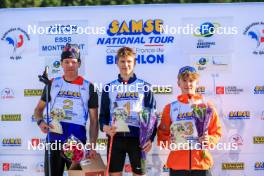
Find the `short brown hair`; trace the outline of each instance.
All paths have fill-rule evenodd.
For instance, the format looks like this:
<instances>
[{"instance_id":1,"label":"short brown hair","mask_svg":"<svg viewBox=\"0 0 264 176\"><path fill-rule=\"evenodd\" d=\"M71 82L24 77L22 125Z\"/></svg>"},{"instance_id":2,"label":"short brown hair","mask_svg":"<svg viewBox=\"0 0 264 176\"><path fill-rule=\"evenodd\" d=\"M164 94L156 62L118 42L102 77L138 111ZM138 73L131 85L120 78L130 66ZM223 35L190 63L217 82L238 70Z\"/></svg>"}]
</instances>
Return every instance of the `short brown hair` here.
<instances>
[{"instance_id":1,"label":"short brown hair","mask_svg":"<svg viewBox=\"0 0 264 176\"><path fill-rule=\"evenodd\" d=\"M178 80L182 79L186 79L189 78L191 80L198 80L199 78L199 74L197 73L185 72L187 73L184 73L178 76Z\"/></svg>"},{"instance_id":2,"label":"short brown hair","mask_svg":"<svg viewBox=\"0 0 264 176\"><path fill-rule=\"evenodd\" d=\"M190 66L185 66L181 68L180 67L178 74L178 80L183 79L184 79L188 78L192 80L196 80L199 79L199 75L194 67Z\"/></svg>"},{"instance_id":3,"label":"short brown hair","mask_svg":"<svg viewBox=\"0 0 264 176\"><path fill-rule=\"evenodd\" d=\"M123 47L119 49L118 48L117 55L117 61L118 61L120 57L125 57L130 56L134 58L135 60L136 58L136 54L132 48L128 47Z\"/></svg>"}]
</instances>

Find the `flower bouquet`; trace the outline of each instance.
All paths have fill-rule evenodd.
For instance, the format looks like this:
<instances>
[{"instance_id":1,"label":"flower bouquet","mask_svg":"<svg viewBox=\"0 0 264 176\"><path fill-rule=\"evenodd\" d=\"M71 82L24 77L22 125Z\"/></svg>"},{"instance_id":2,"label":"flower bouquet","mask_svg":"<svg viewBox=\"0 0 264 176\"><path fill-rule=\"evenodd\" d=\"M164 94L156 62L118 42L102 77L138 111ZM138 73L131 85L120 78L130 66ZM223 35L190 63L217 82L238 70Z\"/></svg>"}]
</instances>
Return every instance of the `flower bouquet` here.
<instances>
[{"instance_id":1,"label":"flower bouquet","mask_svg":"<svg viewBox=\"0 0 264 176\"><path fill-rule=\"evenodd\" d=\"M140 116L140 147L143 147L151 137L156 126L157 122L157 115L149 108L144 108L140 113L139 118ZM146 154L143 150L141 153L141 163L144 167L145 166L146 156Z\"/></svg>"},{"instance_id":2,"label":"flower bouquet","mask_svg":"<svg viewBox=\"0 0 264 176\"><path fill-rule=\"evenodd\" d=\"M209 106L202 102L203 103L196 104L192 104L192 109L193 117L195 121L195 125L197 130L198 136L199 137L201 137L207 133L208 133L208 130L209 122L213 112L213 109ZM203 149L203 158L205 158L205 152Z\"/></svg>"},{"instance_id":3,"label":"flower bouquet","mask_svg":"<svg viewBox=\"0 0 264 176\"><path fill-rule=\"evenodd\" d=\"M85 157L86 155L86 151L84 150L84 146L82 142L77 138L75 136L71 135L65 142L63 145L63 150L62 150L64 158L66 158L68 161L78 163L82 161Z\"/></svg>"}]
</instances>

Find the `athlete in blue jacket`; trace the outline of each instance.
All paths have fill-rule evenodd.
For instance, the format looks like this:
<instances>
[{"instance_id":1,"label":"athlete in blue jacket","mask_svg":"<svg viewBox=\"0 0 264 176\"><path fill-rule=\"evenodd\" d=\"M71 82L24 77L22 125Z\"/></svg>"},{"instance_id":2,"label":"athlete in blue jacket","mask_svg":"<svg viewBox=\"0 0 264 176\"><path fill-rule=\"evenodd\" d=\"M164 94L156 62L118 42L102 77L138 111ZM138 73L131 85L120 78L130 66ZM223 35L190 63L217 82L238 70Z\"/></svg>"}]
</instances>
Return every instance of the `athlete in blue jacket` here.
<instances>
[{"instance_id":1,"label":"athlete in blue jacket","mask_svg":"<svg viewBox=\"0 0 264 176\"><path fill-rule=\"evenodd\" d=\"M43 112L46 106L46 93L44 88L43 94L34 111L34 115L37 120L37 124L43 133L47 133L50 128L50 140L51 144L57 144L55 150L51 149L51 156L50 160L51 172L51 176L63 176L65 163L69 169L70 163L61 156L61 144L68 138L73 135L77 138L84 144L87 142L95 144L98 136L98 96L94 88L93 84L78 75L78 70L81 64L79 46L72 44L66 44L61 55L61 63L64 73L63 77L58 77L54 79L48 84L49 90L48 103L49 101L51 112L50 117L55 119L55 116L64 116L59 121L60 126L62 127L62 131L54 131L54 126L48 126L47 122L43 118ZM48 175L48 153L45 149L45 175ZM93 149L90 154L93 158L96 153ZM87 129L87 124L89 118L90 124L89 128ZM86 134L89 130L89 139L87 139Z\"/></svg>"},{"instance_id":2,"label":"athlete in blue jacket","mask_svg":"<svg viewBox=\"0 0 264 176\"><path fill-rule=\"evenodd\" d=\"M110 174L115 176L122 175L123 166L125 161L126 153L128 153L129 158L132 168L133 173L136 175L145 175L145 168L141 164L141 152L142 150L146 152L150 151L156 132L156 127L149 141L142 147L140 147L139 137L140 133L140 127L139 116L143 109L147 108L154 112L156 109L156 103L153 94L150 89L150 84L140 79L138 79L134 73L135 61L135 53L130 47L123 47L118 50L117 57L117 63L120 73L117 80L115 80L105 86L102 95L101 99L100 116L99 114L100 129L108 135L113 137L112 153L109 170ZM116 116L125 117L125 123L129 129L129 132L120 132L120 126L116 125ZM109 151L109 144L108 149Z\"/></svg>"}]
</instances>

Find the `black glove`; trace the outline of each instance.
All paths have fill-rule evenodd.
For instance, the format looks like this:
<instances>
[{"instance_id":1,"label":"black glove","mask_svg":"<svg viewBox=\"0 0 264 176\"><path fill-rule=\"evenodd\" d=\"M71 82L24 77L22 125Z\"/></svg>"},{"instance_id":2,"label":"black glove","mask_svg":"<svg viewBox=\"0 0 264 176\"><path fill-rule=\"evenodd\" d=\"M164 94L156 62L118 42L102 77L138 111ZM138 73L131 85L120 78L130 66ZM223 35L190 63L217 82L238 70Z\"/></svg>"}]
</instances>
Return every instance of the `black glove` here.
<instances>
[{"instance_id":1,"label":"black glove","mask_svg":"<svg viewBox=\"0 0 264 176\"><path fill-rule=\"evenodd\" d=\"M38 75L39 81L45 83L43 84L47 85L51 82L50 81L48 78L46 71L44 71L42 75Z\"/></svg>"}]
</instances>

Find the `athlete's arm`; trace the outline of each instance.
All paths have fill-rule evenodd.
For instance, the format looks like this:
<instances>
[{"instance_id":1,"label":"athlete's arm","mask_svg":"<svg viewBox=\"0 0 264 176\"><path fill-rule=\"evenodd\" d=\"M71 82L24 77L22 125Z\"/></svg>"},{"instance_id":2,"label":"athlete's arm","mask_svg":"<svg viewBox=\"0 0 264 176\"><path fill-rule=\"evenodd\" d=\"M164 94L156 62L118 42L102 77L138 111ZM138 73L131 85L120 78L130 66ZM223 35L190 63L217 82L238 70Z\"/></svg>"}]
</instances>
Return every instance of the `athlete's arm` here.
<instances>
[{"instance_id":1,"label":"athlete's arm","mask_svg":"<svg viewBox=\"0 0 264 176\"><path fill-rule=\"evenodd\" d=\"M49 127L48 124L44 121L43 116L43 112L46 106L46 102L42 100L39 100L39 101L34 111L34 117L36 118L38 125L43 133L47 133L48 132L48 128L52 128L51 124Z\"/></svg>"}]
</instances>

